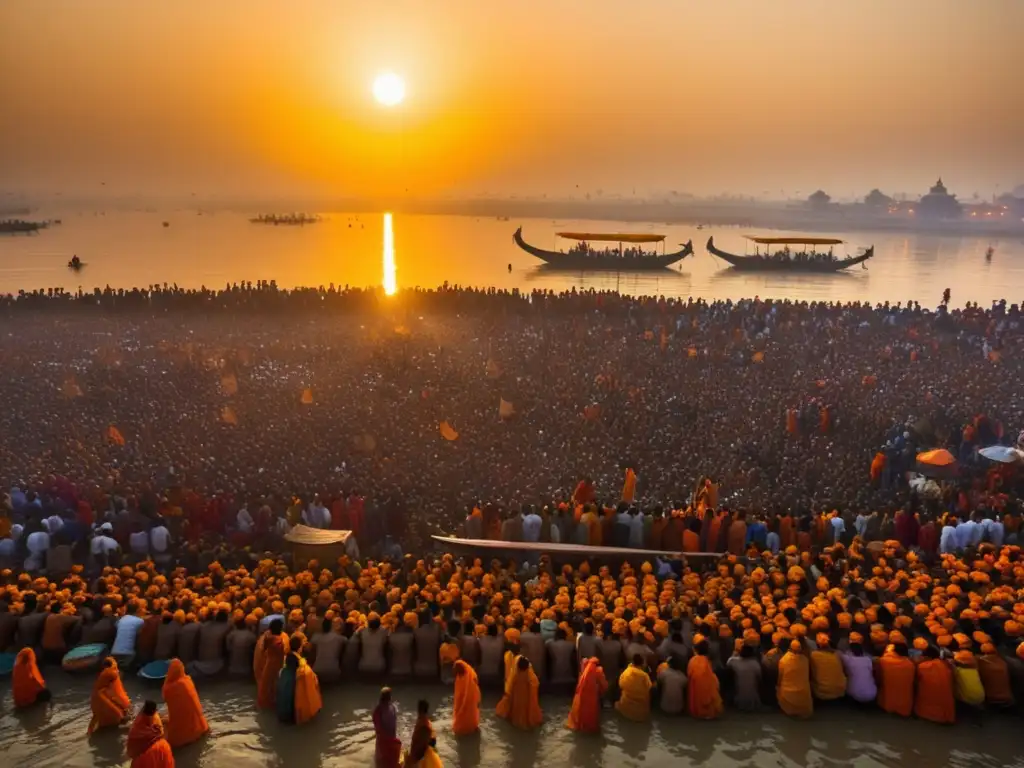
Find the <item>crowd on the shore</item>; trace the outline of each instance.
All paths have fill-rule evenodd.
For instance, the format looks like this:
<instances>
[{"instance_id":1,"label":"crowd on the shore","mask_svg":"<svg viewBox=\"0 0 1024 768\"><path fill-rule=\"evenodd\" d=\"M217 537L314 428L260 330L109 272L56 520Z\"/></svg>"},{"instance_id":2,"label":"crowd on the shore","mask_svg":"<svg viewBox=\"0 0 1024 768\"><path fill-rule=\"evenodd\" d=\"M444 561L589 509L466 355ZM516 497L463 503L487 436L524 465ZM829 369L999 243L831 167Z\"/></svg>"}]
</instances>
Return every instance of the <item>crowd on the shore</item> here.
<instances>
[{"instance_id":1,"label":"crowd on the shore","mask_svg":"<svg viewBox=\"0 0 1024 768\"><path fill-rule=\"evenodd\" d=\"M45 690L31 647L47 662L79 644L103 644L121 665L176 658L174 677L191 703L190 677L224 672L258 677L260 702L295 723L315 715L320 682L366 677L444 679L472 698L470 679L505 690L499 713L523 728L538 724L540 688L577 692L570 722L592 730L606 684L625 717L646 718L652 685L665 712L717 717L725 702L746 709L776 703L789 714L807 716L817 699L875 699L884 710L946 721L956 706L1009 705L1021 697L1024 564L1018 551L1020 479L1016 465L988 462L979 449L1013 444L1023 420L1021 317L1018 305L926 311L919 307L761 301L686 302L603 293L527 294L453 288L398 294L335 288L286 291L261 283L210 292L163 287L84 294L38 291L2 300L0 454L0 482L9 489L0 519L0 649L20 650L14 672L26 700ZM532 558L521 565L433 557L429 535L456 532L474 538L726 554L707 570L672 555L634 566L560 569ZM300 570L279 559L284 534L297 524L353 531L351 555L334 567ZM920 450L947 446L958 461L938 467L928 487L907 484ZM384 700L375 715L379 752L392 756L394 714ZM139 732L147 753L165 730L149 706ZM425 759L432 735L420 728L415 759ZM102 672L113 688L117 667Z\"/></svg>"}]
</instances>

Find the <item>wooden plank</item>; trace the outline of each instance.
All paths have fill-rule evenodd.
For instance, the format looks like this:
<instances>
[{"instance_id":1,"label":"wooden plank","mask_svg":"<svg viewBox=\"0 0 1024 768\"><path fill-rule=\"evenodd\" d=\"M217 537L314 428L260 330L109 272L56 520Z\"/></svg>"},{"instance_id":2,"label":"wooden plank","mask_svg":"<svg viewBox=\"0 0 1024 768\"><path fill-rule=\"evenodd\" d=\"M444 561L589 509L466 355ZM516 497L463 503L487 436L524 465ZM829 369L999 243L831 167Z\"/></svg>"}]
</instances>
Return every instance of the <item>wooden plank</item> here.
<instances>
[{"instance_id":1,"label":"wooden plank","mask_svg":"<svg viewBox=\"0 0 1024 768\"><path fill-rule=\"evenodd\" d=\"M548 554L553 556L619 558L624 559L647 558L679 558L685 554L677 551L653 550L540 542L514 542L460 538L434 535L433 539L445 547L463 551L472 550L482 553L491 552L514 552L524 554ZM686 558L717 559L722 557L724 553L706 552L708 553L685 553Z\"/></svg>"}]
</instances>

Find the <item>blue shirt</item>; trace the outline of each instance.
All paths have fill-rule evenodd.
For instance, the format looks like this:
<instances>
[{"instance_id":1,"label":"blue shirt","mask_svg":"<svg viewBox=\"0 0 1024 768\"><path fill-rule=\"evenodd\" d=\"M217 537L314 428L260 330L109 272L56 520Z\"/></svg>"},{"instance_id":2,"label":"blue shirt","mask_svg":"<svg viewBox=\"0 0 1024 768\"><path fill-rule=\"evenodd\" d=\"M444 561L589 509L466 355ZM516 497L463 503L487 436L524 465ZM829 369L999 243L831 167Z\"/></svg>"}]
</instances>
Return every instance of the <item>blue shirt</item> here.
<instances>
[{"instance_id":1,"label":"blue shirt","mask_svg":"<svg viewBox=\"0 0 1024 768\"><path fill-rule=\"evenodd\" d=\"M111 650L112 655L128 656L135 653L136 638L139 630L144 623L143 619L133 615L122 616L117 622L115 640Z\"/></svg>"}]
</instances>

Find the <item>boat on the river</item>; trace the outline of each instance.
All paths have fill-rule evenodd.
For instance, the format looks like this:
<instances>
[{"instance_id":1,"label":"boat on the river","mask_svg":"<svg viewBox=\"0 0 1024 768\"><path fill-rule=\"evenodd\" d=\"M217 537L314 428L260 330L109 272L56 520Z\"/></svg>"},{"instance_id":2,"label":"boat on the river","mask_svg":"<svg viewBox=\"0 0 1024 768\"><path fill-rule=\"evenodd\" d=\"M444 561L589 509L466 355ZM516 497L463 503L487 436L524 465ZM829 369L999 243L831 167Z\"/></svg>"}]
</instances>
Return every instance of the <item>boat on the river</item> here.
<instances>
[{"instance_id":1,"label":"boat on the river","mask_svg":"<svg viewBox=\"0 0 1024 768\"><path fill-rule=\"evenodd\" d=\"M523 239L521 226L514 232L514 241L522 249L554 268L561 269L587 270L642 271L663 269L693 254L692 240L682 245L681 250L668 253L664 252L665 234L558 232L557 236L576 243L567 251L546 250L530 245ZM643 250L642 244L662 244L662 252ZM591 245L595 243L617 243L618 247L597 249Z\"/></svg>"},{"instance_id":2,"label":"boat on the river","mask_svg":"<svg viewBox=\"0 0 1024 768\"><path fill-rule=\"evenodd\" d=\"M68 268L76 272L81 270L86 264L76 254L67 264Z\"/></svg>"},{"instance_id":3,"label":"boat on the river","mask_svg":"<svg viewBox=\"0 0 1024 768\"><path fill-rule=\"evenodd\" d=\"M765 271L790 272L834 273L865 262L874 256L874 249L872 245L858 255L836 258L832 252L833 247L844 243L842 239L815 237L761 237L747 236L748 240L760 246L768 246L762 254L759 247L756 254L740 256L715 247L713 235L707 242L707 251L728 263L737 271ZM829 246L827 251L818 251L817 247ZM801 246L801 250L796 250L791 246Z\"/></svg>"},{"instance_id":4,"label":"boat on the river","mask_svg":"<svg viewBox=\"0 0 1024 768\"><path fill-rule=\"evenodd\" d=\"M318 215L311 215L303 213L292 213L290 214L263 214L249 219L250 223L280 226L301 226L318 223L323 219Z\"/></svg>"},{"instance_id":5,"label":"boat on the river","mask_svg":"<svg viewBox=\"0 0 1024 768\"><path fill-rule=\"evenodd\" d=\"M48 226L50 222L40 221L31 221L19 219L9 219L7 220L0 220L0 234L34 234Z\"/></svg>"}]
</instances>

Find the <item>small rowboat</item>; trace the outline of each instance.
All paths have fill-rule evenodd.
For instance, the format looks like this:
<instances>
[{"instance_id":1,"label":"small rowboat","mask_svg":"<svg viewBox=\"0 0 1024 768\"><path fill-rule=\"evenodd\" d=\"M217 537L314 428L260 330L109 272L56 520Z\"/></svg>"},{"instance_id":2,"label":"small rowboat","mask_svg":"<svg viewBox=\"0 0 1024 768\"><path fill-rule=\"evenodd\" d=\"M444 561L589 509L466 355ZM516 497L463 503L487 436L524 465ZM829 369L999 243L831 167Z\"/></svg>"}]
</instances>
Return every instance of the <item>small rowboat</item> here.
<instances>
[{"instance_id":1,"label":"small rowboat","mask_svg":"<svg viewBox=\"0 0 1024 768\"><path fill-rule=\"evenodd\" d=\"M72 672L85 671L93 669L107 656L107 646L103 644L87 644L72 649L62 658L62 667L65 671Z\"/></svg>"},{"instance_id":2,"label":"small rowboat","mask_svg":"<svg viewBox=\"0 0 1024 768\"><path fill-rule=\"evenodd\" d=\"M153 681L161 681L165 679L168 672L170 660L157 660L149 663L143 666L138 673L141 679Z\"/></svg>"},{"instance_id":3,"label":"small rowboat","mask_svg":"<svg viewBox=\"0 0 1024 768\"><path fill-rule=\"evenodd\" d=\"M12 673L16 658L16 653L0 653L0 677L7 677Z\"/></svg>"}]
</instances>

